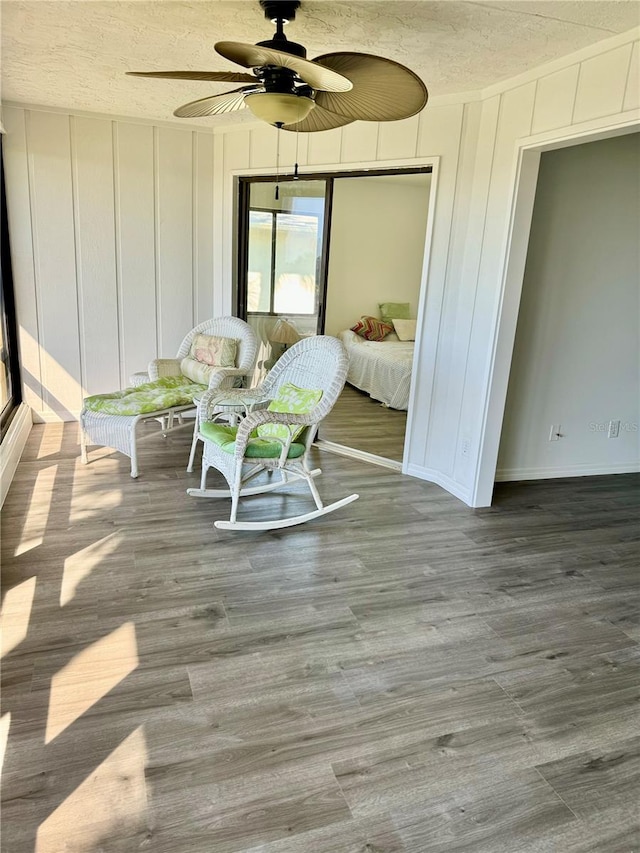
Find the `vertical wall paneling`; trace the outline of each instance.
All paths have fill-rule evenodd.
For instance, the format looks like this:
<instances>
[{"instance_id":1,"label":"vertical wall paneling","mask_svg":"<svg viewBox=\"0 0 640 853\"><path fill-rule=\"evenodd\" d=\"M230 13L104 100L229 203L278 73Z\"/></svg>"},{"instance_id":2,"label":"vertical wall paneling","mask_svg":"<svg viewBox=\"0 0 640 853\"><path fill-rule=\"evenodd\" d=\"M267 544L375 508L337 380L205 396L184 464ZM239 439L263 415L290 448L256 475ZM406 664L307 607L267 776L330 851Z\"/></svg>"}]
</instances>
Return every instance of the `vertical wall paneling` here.
<instances>
[{"instance_id":1,"label":"vertical wall paneling","mask_svg":"<svg viewBox=\"0 0 640 853\"><path fill-rule=\"evenodd\" d=\"M82 399L75 246L69 115L32 111L29 115L27 127L30 169L31 204L36 256L36 283L38 307L44 406L60 419L72 419L81 408Z\"/></svg>"},{"instance_id":2,"label":"vertical wall paneling","mask_svg":"<svg viewBox=\"0 0 640 853\"><path fill-rule=\"evenodd\" d=\"M461 103L457 104L438 106L429 106L419 115L418 134L416 152L419 157L448 151L452 140L460 139L463 116L465 105Z\"/></svg>"},{"instance_id":3,"label":"vertical wall paneling","mask_svg":"<svg viewBox=\"0 0 640 853\"><path fill-rule=\"evenodd\" d=\"M157 129L157 172L156 177L157 244L157 261L159 352L160 357L173 357L185 335L194 326L193 309L193 262L192 139L191 132L162 127Z\"/></svg>"},{"instance_id":4,"label":"vertical wall paneling","mask_svg":"<svg viewBox=\"0 0 640 853\"><path fill-rule=\"evenodd\" d=\"M194 318L196 325L213 316L213 204L214 192L213 163L214 139L212 134L194 133L193 138L194 153L193 183L194 227L193 243L194 259Z\"/></svg>"},{"instance_id":5,"label":"vertical wall paneling","mask_svg":"<svg viewBox=\"0 0 640 853\"><path fill-rule=\"evenodd\" d=\"M252 129L250 133L250 167L264 169L266 173L275 173L278 160L280 173L292 173L296 159L296 137L298 137L298 161L301 166L306 162L306 157L300 155L306 154L306 147L301 144L306 135L283 130L279 132L275 128L265 125L262 127Z\"/></svg>"},{"instance_id":6,"label":"vertical wall paneling","mask_svg":"<svg viewBox=\"0 0 640 853\"><path fill-rule=\"evenodd\" d=\"M29 187L29 175L27 155L26 114L24 110L7 107L2 109L6 134L2 142L5 173L9 227L13 273L15 282L15 295L24 401L39 412L43 406L35 274L35 261L32 234L32 217Z\"/></svg>"},{"instance_id":7,"label":"vertical wall paneling","mask_svg":"<svg viewBox=\"0 0 640 853\"><path fill-rule=\"evenodd\" d=\"M576 64L540 79L537 87L532 127L532 133L538 133L570 125L575 103L579 70L580 65Z\"/></svg>"},{"instance_id":8,"label":"vertical wall paneling","mask_svg":"<svg viewBox=\"0 0 640 853\"><path fill-rule=\"evenodd\" d=\"M460 445L464 435L474 436L470 450L474 456L478 453L485 416L486 392L491 376L496 329L502 292L504 271L500 268L505 251L509 225L509 217L517 166L517 151L513 140L530 135L536 86L536 82L532 82L503 94L496 138L493 166L487 204L487 216L469 344L469 351L461 413L458 424ZM463 479L471 488L476 468L467 464L467 459L458 452L454 472L456 479Z\"/></svg>"},{"instance_id":9,"label":"vertical wall paneling","mask_svg":"<svg viewBox=\"0 0 640 853\"><path fill-rule=\"evenodd\" d=\"M476 107L469 105L462 143L461 166L456 194L457 203L454 218L454 230L449 250L452 266L447 278L444 302L438 314L443 332L439 341L437 361L434 368L432 414L426 439L425 466L440 471L446 476L452 476L457 437L451 425L458 424L467 357L468 337L472 319L478 268L486 219L487 196L490 182L501 96L495 96Z\"/></svg>"},{"instance_id":10,"label":"vertical wall paneling","mask_svg":"<svg viewBox=\"0 0 640 853\"><path fill-rule=\"evenodd\" d=\"M640 42L636 42L633 49L629 70L625 95L623 105L623 110L627 110L640 109Z\"/></svg>"},{"instance_id":11,"label":"vertical wall paneling","mask_svg":"<svg viewBox=\"0 0 640 853\"><path fill-rule=\"evenodd\" d=\"M426 447L430 421L427 408L433 401L435 366L443 343L439 341L440 319L445 291L445 282L450 279L452 223L455 207L456 188L462 151L461 143L470 128L463 129L464 106L460 105L433 108L428 129L421 128L419 137L422 143L421 156L441 152L436 189L436 205L434 213L433 232L429 262L427 291L424 295L425 301L424 323L414 380L414 398L419 401L424 418L419 418L416 424L410 419L408 434L409 457L420 467L425 467ZM479 116L479 106L476 112Z\"/></svg>"},{"instance_id":12,"label":"vertical wall paneling","mask_svg":"<svg viewBox=\"0 0 640 853\"><path fill-rule=\"evenodd\" d=\"M417 115L401 121L384 122L380 123L379 129L377 158L381 160L412 158L416 156L420 116Z\"/></svg>"},{"instance_id":13,"label":"vertical wall paneling","mask_svg":"<svg viewBox=\"0 0 640 853\"><path fill-rule=\"evenodd\" d=\"M118 276L120 317L121 364L121 385L126 385L131 374L145 369L149 361L157 356L154 209L154 178L153 127L119 122L115 126L116 198L116 241L119 272Z\"/></svg>"},{"instance_id":14,"label":"vertical wall paneling","mask_svg":"<svg viewBox=\"0 0 640 853\"><path fill-rule=\"evenodd\" d=\"M223 216L223 272L222 281L223 285L222 296L222 314L231 314L233 309L232 302L232 287L234 268L233 248L235 244L235 212L237 205L235 181L230 173L234 170L246 169L250 161L250 131L236 131L224 135L224 155Z\"/></svg>"},{"instance_id":15,"label":"vertical wall paneling","mask_svg":"<svg viewBox=\"0 0 640 853\"><path fill-rule=\"evenodd\" d=\"M213 139L213 227L212 235L213 245L213 299L212 316L219 316L224 314L225 291L227 290L224 277L224 254L225 190L225 166L224 162L225 138L224 134L214 134Z\"/></svg>"},{"instance_id":16,"label":"vertical wall paneling","mask_svg":"<svg viewBox=\"0 0 640 853\"><path fill-rule=\"evenodd\" d=\"M340 162L341 156L341 151L342 129L338 128L332 130L307 134L309 138L308 145L308 164L312 165L335 164Z\"/></svg>"},{"instance_id":17,"label":"vertical wall paneling","mask_svg":"<svg viewBox=\"0 0 640 853\"><path fill-rule=\"evenodd\" d=\"M88 394L109 392L118 387L120 381L119 360L120 359L114 216L114 172L113 168L112 123L108 120L77 117L71 117L72 142L78 298L82 356L82 384Z\"/></svg>"},{"instance_id":18,"label":"vertical wall paneling","mask_svg":"<svg viewBox=\"0 0 640 853\"><path fill-rule=\"evenodd\" d=\"M574 124L619 112L622 108L628 75L632 49L632 45L628 44L585 61L581 64L573 120Z\"/></svg>"},{"instance_id":19,"label":"vertical wall paneling","mask_svg":"<svg viewBox=\"0 0 640 853\"><path fill-rule=\"evenodd\" d=\"M341 161L346 164L372 161L376 159L380 122L355 122L342 128Z\"/></svg>"}]
</instances>

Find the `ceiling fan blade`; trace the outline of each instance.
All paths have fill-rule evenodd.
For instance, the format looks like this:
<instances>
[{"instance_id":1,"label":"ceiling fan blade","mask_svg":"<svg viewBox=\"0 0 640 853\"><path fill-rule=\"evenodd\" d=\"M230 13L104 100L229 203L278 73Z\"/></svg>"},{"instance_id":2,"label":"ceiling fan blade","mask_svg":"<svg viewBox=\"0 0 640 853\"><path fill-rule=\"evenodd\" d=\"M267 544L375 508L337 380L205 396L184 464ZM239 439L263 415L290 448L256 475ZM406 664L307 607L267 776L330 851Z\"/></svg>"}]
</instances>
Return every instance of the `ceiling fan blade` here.
<instances>
[{"instance_id":1,"label":"ceiling fan blade","mask_svg":"<svg viewBox=\"0 0 640 853\"><path fill-rule=\"evenodd\" d=\"M192 118L218 115L240 110L245 108L244 96L259 87L252 87L246 86L239 89L193 101L178 107L173 114L178 117Z\"/></svg>"},{"instance_id":2,"label":"ceiling fan blade","mask_svg":"<svg viewBox=\"0 0 640 853\"><path fill-rule=\"evenodd\" d=\"M265 66L275 66L287 68L296 73L303 81L316 90L336 92L347 92L353 87L350 80L328 66L323 66L284 52L256 45L226 41L214 44L216 51L227 59L247 68L257 68Z\"/></svg>"},{"instance_id":3,"label":"ceiling fan blade","mask_svg":"<svg viewBox=\"0 0 640 853\"><path fill-rule=\"evenodd\" d=\"M313 132L329 130L352 123L354 119L333 113L316 104L305 119L294 124L284 125L282 129L294 132Z\"/></svg>"},{"instance_id":4,"label":"ceiling fan blade","mask_svg":"<svg viewBox=\"0 0 640 853\"><path fill-rule=\"evenodd\" d=\"M257 81L255 76L238 72L196 71L159 71L155 72L126 72L127 76L133 76L153 78L177 79L188 80L198 80L224 82L252 83Z\"/></svg>"},{"instance_id":5,"label":"ceiling fan blade","mask_svg":"<svg viewBox=\"0 0 640 853\"><path fill-rule=\"evenodd\" d=\"M353 120L390 121L407 118L419 112L427 104L428 92L423 82L413 71L394 61L378 56L353 52L334 52L317 57L314 62L334 70L348 77L353 82L353 89L347 93L318 92L316 98L317 105L338 114L347 116Z\"/></svg>"}]
</instances>

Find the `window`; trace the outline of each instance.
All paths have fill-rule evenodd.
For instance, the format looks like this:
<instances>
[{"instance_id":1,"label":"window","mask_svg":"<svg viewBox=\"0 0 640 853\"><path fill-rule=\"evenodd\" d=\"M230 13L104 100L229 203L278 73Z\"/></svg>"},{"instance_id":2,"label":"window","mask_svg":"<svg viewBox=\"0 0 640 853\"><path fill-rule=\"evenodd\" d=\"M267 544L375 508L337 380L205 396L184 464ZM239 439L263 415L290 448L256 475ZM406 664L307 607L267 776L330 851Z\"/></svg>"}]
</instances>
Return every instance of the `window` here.
<instances>
[{"instance_id":1,"label":"window","mask_svg":"<svg viewBox=\"0 0 640 853\"><path fill-rule=\"evenodd\" d=\"M0 298L0 417L1 435L3 439L14 413L21 401L21 388L18 355L14 297L6 203L3 163L0 152L1 208L0 239L1 260L0 269L1 275Z\"/></svg>"}]
</instances>

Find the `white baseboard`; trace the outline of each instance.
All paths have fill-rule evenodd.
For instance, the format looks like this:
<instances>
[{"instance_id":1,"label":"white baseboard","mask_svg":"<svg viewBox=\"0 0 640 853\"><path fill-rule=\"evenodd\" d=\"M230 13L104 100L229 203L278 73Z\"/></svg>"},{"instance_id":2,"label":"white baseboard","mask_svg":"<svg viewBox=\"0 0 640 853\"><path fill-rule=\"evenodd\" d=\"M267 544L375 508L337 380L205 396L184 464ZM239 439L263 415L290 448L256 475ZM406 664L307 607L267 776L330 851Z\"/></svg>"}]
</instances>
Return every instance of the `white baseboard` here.
<instances>
[{"instance_id":1,"label":"white baseboard","mask_svg":"<svg viewBox=\"0 0 640 853\"><path fill-rule=\"evenodd\" d=\"M405 473L420 479L428 481L440 486L448 492L469 506L472 506L471 499L471 494L469 490L442 473L428 468L411 464L407 464Z\"/></svg>"},{"instance_id":2,"label":"white baseboard","mask_svg":"<svg viewBox=\"0 0 640 853\"><path fill-rule=\"evenodd\" d=\"M342 445L324 439L320 439L315 442L315 445L318 449L377 465L401 472L403 467L400 462Z\"/></svg>"},{"instance_id":3,"label":"white baseboard","mask_svg":"<svg viewBox=\"0 0 640 853\"><path fill-rule=\"evenodd\" d=\"M67 412L64 416L50 409L42 410L35 410L34 408L32 415L33 419L33 423L39 424L44 423L72 423L80 420L80 410Z\"/></svg>"},{"instance_id":4,"label":"white baseboard","mask_svg":"<svg viewBox=\"0 0 640 853\"><path fill-rule=\"evenodd\" d=\"M0 446L0 507L3 505L32 426L32 419L31 410L24 402L18 409Z\"/></svg>"},{"instance_id":5,"label":"white baseboard","mask_svg":"<svg viewBox=\"0 0 640 853\"><path fill-rule=\"evenodd\" d=\"M503 482L542 479L549 479L616 474L640 472L640 461L603 465L583 464L559 467L545 468L521 468L497 469L495 478L497 482Z\"/></svg>"}]
</instances>

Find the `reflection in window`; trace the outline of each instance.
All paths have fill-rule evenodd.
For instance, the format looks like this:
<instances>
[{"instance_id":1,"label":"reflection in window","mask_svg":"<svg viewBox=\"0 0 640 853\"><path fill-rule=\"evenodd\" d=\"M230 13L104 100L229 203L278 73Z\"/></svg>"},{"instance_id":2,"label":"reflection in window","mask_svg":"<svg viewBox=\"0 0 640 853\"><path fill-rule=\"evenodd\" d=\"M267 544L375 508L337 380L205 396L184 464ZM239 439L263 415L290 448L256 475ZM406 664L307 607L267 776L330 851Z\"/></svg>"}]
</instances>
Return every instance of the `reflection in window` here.
<instances>
[{"instance_id":1,"label":"reflection in window","mask_svg":"<svg viewBox=\"0 0 640 853\"><path fill-rule=\"evenodd\" d=\"M251 210L249 214L249 239L247 289L247 308L249 313L301 314L310 315L316 314L316 272L320 239L318 216L314 215L293 214L276 211L261 211Z\"/></svg>"}]
</instances>

